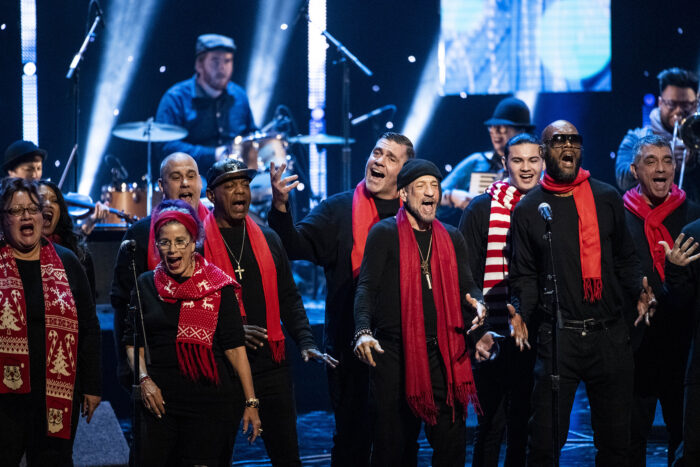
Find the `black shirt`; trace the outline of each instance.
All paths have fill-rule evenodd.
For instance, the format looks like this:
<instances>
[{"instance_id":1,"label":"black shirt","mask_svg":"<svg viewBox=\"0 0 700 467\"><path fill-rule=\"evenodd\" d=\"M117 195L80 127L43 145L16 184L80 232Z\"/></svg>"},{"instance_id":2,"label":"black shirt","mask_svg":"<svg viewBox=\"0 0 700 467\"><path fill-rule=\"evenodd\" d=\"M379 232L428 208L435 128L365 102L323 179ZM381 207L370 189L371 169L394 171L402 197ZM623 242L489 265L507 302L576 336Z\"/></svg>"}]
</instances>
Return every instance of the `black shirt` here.
<instances>
[{"instance_id":1,"label":"black shirt","mask_svg":"<svg viewBox=\"0 0 700 467\"><path fill-rule=\"evenodd\" d=\"M242 401L242 391L234 370L226 358L224 351L245 345L244 333L233 286L227 286L222 289L222 293L217 323L212 347L220 379L219 387L205 380L193 381L181 373L178 367L176 344L181 302L168 303L160 300L154 282L154 271L147 271L138 278L142 302L144 326L151 359L147 371L149 375L162 392L168 413L196 417L214 417L220 419L229 419L233 417L236 405ZM133 328L131 320L126 320L123 341L123 345L133 345Z\"/></svg>"},{"instance_id":2,"label":"black shirt","mask_svg":"<svg viewBox=\"0 0 700 467\"><path fill-rule=\"evenodd\" d=\"M372 228L368 237L357 287L354 308L356 330L367 329L375 329L384 335L401 337L401 300L399 271L400 257L398 231L395 217L381 221ZM474 282L467 264L467 249L462 235L453 226L445 225L454 246L458 271L460 298L466 327L475 316L475 312L466 302L465 295L469 293L478 300L482 300L482 294ZM423 304L427 297L433 298L431 293L425 294L426 284L423 275ZM434 321L435 306L434 301L427 311L433 314L433 318L426 318L426 321ZM426 338L430 335L426 328ZM436 335L434 329L432 335Z\"/></svg>"},{"instance_id":3,"label":"black shirt","mask_svg":"<svg viewBox=\"0 0 700 467\"><path fill-rule=\"evenodd\" d=\"M550 301L544 294L543 287L552 287L547 277L550 271L549 250L545 236L545 223L538 212L538 205L543 202L549 203L552 209L553 219L551 227L554 262L556 270L562 318L567 320L612 319L622 317L624 311L629 312L631 303L636 303L641 290L642 278L639 261L634 253L634 245L625 222L625 212L621 197L612 186L591 178L590 183L595 202L601 246L602 299L594 303L584 302L583 286L580 257L578 225L579 219L573 196L562 197L546 191L540 186L535 187L517 205L512 216L511 227L513 250L509 278L511 289L511 302L528 323L537 310L551 315Z\"/></svg>"},{"instance_id":4,"label":"black shirt","mask_svg":"<svg viewBox=\"0 0 700 467\"><path fill-rule=\"evenodd\" d=\"M281 321L301 351L316 347L314 339L302 301L295 284L288 259L277 234L263 225L262 230L271 252L277 272L278 297ZM237 274L235 278L241 285L243 301L246 314L247 324L259 326L267 329L266 314L266 305L260 270L254 255L248 234L246 234L240 265L244 270L241 280ZM268 344L260 349L247 349L248 357L253 375L287 364L287 358L280 365L273 361ZM243 225L232 228L220 228L223 239L228 246L230 260L234 270L238 267L232 255L239 258L243 232Z\"/></svg>"},{"instance_id":5,"label":"black shirt","mask_svg":"<svg viewBox=\"0 0 700 467\"><path fill-rule=\"evenodd\" d=\"M353 246L352 225L352 203L354 189L331 196L322 202L295 226L289 212L283 213L273 208L269 212L268 223L279 235L291 260L307 260L324 267L327 289L325 316L324 346L327 352L342 361L343 356L354 359L350 342L354 333L353 306L356 282L352 276L351 254ZM375 198L375 204L381 219L395 215L399 207L399 200L382 200Z\"/></svg>"}]
</instances>

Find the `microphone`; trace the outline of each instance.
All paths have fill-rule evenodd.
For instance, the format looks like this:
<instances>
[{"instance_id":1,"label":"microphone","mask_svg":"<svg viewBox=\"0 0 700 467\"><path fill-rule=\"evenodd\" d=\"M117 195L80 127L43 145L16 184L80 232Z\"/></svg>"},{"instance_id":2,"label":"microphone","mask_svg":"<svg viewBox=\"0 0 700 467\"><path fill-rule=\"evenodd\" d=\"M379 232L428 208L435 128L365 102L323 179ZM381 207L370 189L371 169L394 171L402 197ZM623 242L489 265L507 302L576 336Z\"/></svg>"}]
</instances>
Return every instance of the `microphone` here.
<instances>
[{"instance_id":1,"label":"microphone","mask_svg":"<svg viewBox=\"0 0 700 467\"><path fill-rule=\"evenodd\" d=\"M125 249L132 252L135 251L136 245L136 241L132 239L128 240L124 240L121 244L119 249Z\"/></svg>"},{"instance_id":2,"label":"microphone","mask_svg":"<svg viewBox=\"0 0 700 467\"><path fill-rule=\"evenodd\" d=\"M552 222L552 211L551 207L548 203L544 202L542 202L538 207L538 211L539 213L545 221L545 222L550 223Z\"/></svg>"},{"instance_id":3,"label":"microphone","mask_svg":"<svg viewBox=\"0 0 700 467\"><path fill-rule=\"evenodd\" d=\"M124 179L128 178L128 173L120 161L117 157L110 154L105 155L105 161L113 167L113 168L119 172L116 174L119 179Z\"/></svg>"},{"instance_id":4,"label":"microphone","mask_svg":"<svg viewBox=\"0 0 700 467\"><path fill-rule=\"evenodd\" d=\"M388 110L396 111L396 105L385 105L385 106L378 108L356 118L351 121L351 125L355 126L356 125L368 119L378 115Z\"/></svg>"}]
</instances>

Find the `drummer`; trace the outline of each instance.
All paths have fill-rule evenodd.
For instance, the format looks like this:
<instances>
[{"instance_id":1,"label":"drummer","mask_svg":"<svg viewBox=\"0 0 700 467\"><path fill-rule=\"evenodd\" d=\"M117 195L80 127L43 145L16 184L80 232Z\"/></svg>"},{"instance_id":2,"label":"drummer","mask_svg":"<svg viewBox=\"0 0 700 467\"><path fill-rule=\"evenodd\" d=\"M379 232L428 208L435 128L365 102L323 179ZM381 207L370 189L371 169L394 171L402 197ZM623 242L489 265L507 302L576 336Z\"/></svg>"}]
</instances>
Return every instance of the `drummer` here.
<instances>
[{"instance_id":1,"label":"drummer","mask_svg":"<svg viewBox=\"0 0 700 467\"><path fill-rule=\"evenodd\" d=\"M162 147L162 156L175 152L183 152L191 155L197 163L201 172L205 173L214 162L229 154L231 143L236 136L246 134L256 130L247 95L242 87L230 81L233 72L235 44L232 38L217 34L205 34L198 37L195 49L195 75L189 79L178 83L168 89L161 99L156 116L156 122L178 125L185 128L189 133L183 140L164 143Z\"/></svg>"},{"instance_id":2,"label":"drummer","mask_svg":"<svg viewBox=\"0 0 700 467\"><path fill-rule=\"evenodd\" d=\"M33 142L24 140L18 140L9 145L5 151L3 165L2 167L7 176L23 178L29 181L37 181L42 178L43 168L43 162L47 154L47 151L36 146ZM104 204L97 202L94 210L89 217L84 220L80 226L81 230L85 235L89 235L93 230L97 222L106 218L109 213L108 204Z\"/></svg>"}]
</instances>

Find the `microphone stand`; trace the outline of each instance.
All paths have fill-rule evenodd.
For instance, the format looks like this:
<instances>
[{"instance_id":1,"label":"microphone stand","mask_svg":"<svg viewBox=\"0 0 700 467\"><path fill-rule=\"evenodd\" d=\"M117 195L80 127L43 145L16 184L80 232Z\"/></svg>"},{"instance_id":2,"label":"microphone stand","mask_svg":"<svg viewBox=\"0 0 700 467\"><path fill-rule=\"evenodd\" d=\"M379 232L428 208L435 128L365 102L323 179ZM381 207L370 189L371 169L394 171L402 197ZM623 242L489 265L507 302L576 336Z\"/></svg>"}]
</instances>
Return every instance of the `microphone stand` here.
<instances>
[{"instance_id":1,"label":"microphone stand","mask_svg":"<svg viewBox=\"0 0 700 467\"><path fill-rule=\"evenodd\" d=\"M134 353L132 395L132 431L133 435L132 448L132 459L134 467L140 466L141 454L141 406L142 404L140 386L140 353L141 341L143 338L143 344L146 364L150 365L150 354L147 343L143 318L142 304L136 271L135 258L135 247L131 246L127 246L130 256L130 266L133 276L136 293L136 304L130 307L133 331L133 343Z\"/></svg>"},{"instance_id":2,"label":"microphone stand","mask_svg":"<svg viewBox=\"0 0 700 467\"><path fill-rule=\"evenodd\" d=\"M326 30L324 30L320 33L324 36L334 45L342 57L334 63L342 63L342 71L343 75L342 84L342 112L343 134L344 141L342 151L342 162L343 166L342 183L343 191L351 190L351 150L349 141L351 124L350 119L350 72L348 64L349 61L353 62L364 74L371 77L374 73L367 67L339 41Z\"/></svg>"},{"instance_id":3,"label":"microphone stand","mask_svg":"<svg viewBox=\"0 0 700 467\"><path fill-rule=\"evenodd\" d=\"M552 240L551 221L545 221L546 231L544 238L547 240L549 252L551 268L550 273L546 277L552 282L552 289L548 290L545 285L544 294L551 296L554 309L551 320L552 330L552 367L550 377L551 381L552 399L552 442L553 466L558 467L560 455L559 440L559 411L560 389L560 378L558 360L558 331L563 324L560 307L557 279L555 267Z\"/></svg>"},{"instance_id":4,"label":"microphone stand","mask_svg":"<svg viewBox=\"0 0 700 467\"><path fill-rule=\"evenodd\" d=\"M79 65L83 58L89 44L94 37L98 25L102 20L102 16L98 13L94 19L91 26L86 35L78 51L74 56L70 64L66 75L66 79L72 80L73 84L74 124L74 144L73 155L77 154L77 150L79 143L79 118L80 114L79 93ZM77 193L78 187L78 164L76 160L74 174L74 188Z\"/></svg>"}]
</instances>

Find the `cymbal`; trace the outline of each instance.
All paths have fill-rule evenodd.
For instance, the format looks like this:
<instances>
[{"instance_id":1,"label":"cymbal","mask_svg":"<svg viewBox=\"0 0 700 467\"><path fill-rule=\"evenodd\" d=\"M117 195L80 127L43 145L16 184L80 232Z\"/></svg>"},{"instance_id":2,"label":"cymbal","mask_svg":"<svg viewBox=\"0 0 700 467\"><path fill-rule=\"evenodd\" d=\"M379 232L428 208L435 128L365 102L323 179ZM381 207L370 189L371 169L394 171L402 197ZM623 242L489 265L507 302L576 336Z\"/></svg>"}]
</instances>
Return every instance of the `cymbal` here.
<instances>
[{"instance_id":1,"label":"cymbal","mask_svg":"<svg viewBox=\"0 0 700 467\"><path fill-rule=\"evenodd\" d=\"M119 125L112 130L112 134L119 138L131 141L144 142L148 142L149 140L147 132L150 128L150 142L165 142L183 139L188 133L186 129L175 125L160 123L150 121L139 121L137 122L132 122Z\"/></svg>"},{"instance_id":2,"label":"cymbal","mask_svg":"<svg viewBox=\"0 0 700 467\"><path fill-rule=\"evenodd\" d=\"M310 144L325 145L341 145L345 143L345 139L340 136L336 136L325 134L318 134L314 135L300 135L287 138L290 143ZM349 144L353 144L356 140L352 138L349 138Z\"/></svg>"}]
</instances>

